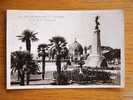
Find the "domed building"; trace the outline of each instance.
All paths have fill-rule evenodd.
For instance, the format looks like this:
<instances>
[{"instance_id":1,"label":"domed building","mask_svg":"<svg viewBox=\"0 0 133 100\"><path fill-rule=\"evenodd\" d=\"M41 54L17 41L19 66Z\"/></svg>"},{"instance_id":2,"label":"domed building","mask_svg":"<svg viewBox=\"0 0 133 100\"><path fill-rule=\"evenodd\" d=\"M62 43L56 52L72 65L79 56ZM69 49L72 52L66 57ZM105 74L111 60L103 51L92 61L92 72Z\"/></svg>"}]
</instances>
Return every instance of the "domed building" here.
<instances>
[{"instance_id":1,"label":"domed building","mask_svg":"<svg viewBox=\"0 0 133 100\"><path fill-rule=\"evenodd\" d=\"M72 44L69 45L69 55L71 59L75 61L80 59L80 57L83 53L83 48L81 44L75 40Z\"/></svg>"}]
</instances>

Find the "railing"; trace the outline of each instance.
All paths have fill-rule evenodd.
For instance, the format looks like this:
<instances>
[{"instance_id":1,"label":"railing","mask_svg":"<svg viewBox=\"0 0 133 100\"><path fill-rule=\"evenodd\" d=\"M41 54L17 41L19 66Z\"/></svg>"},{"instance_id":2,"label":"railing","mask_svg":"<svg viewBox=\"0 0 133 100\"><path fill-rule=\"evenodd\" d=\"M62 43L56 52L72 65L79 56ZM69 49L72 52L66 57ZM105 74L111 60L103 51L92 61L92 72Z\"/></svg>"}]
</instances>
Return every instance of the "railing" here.
<instances>
[{"instance_id":1,"label":"railing","mask_svg":"<svg viewBox=\"0 0 133 100\"><path fill-rule=\"evenodd\" d=\"M56 62L56 60L54 59L52 60L45 60L45 62ZM65 62L69 61L69 59L62 59L61 62ZM41 62L42 62L42 60L36 60L34 61Z\"/></svg>"}]
</instances>

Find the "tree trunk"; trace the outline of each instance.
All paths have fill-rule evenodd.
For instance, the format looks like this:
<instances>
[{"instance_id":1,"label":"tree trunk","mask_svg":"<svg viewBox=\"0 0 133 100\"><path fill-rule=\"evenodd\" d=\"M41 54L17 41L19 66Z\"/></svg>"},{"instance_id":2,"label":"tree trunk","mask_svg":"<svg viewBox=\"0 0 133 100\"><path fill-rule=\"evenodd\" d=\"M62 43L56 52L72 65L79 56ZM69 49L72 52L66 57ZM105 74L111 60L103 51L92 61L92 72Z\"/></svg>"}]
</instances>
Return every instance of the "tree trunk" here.
<instances>
[{"instance_id":1,"label":"tree trunk","mask_svg":"<svg viewBox=\"0 0 133 100\"><path fill-rule=\"evenodd\" d=\"M61 59L60 55L57 55L56 61L57 71L57 84L60 85L61 83Z\"/></svg>"},{"instance_id":2,"label":"tree trunk","mask_svg":"<svg viewBox=\"0 0 133 100\"><path fill-rule=\"evenodd\" d=\"M43 56L42 61L42 78L44 81L45 71L45 56Z\"/></svg>"},{"instance_id":3,"label":"tree trunk","mask_svg":"<svg viewBox=\"0 0 133 100\"><path fill-rule=\"evenodd\" d=\"M24 86L25 85L25 81L24 83L25 79L25 72L23 71L21 71L20 76L20 85Z\"/></svg>"},{"instance_id":4,"label":"tree trunk","mask_svg":"<svg viewBox=\"0 0 133 100\"><path fill-rule=\"evenodd\" d=\"M20 70L18 70L18 82L20 79Z\"/></svg>"},{"instance_id":5,"label":"tree trunk","mask_svg":"<svg viewBox=\"0 0 133 100\"><path fill-rule=\"evenodd\" d=\"M29 85L30 75L29 71L26 76L26 84Z\"/></svg>"},{"instance_id":6,"label":"tree trunk","mask_svg":"<svg viewBox=\"0 0 133 100\"><path fill-rule=\"evenodd\" d=\"M26 42L26 50L30 52L31 50L31 43L30 39L27 39Z\"/></svg>"}]
</instances>

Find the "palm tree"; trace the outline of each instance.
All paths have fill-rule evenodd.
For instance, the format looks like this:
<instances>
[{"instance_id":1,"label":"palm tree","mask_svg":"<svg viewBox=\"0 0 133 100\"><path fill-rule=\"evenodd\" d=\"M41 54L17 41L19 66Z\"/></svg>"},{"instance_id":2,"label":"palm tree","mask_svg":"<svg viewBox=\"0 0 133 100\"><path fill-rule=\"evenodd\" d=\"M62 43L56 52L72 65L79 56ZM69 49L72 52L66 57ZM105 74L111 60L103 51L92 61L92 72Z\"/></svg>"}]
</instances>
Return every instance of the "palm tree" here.
<instances>
[{"instance_id":1,"label":"palm tree","mask_svg":"<svg viewBox=\"0 0 133 100\"><path fill-rule=\"evenodd\" d=\"M53 39L50 39L51 44L54 49L55 47L56 53L56 59L57 73L57 83L58 85L62 84L61 81L61 59L62 55L61 51L66 45L67 44L65 38L60 36L55 36L53 37L51 38Z\"/></svg>"},{"instance_id":2,"label":"palm tree","mask_svg":"<svg viewBox=\"0 0 133 100\"><path fill-rule=\"evenodd\" d=\"M39 69L36 63L34 62L32 54L28 53L30 52L24 51L15 51L11 53L11 67L12 71L11 69L11 74L13 74L17 71L18 72L18 76L20 79L20 85L25 85L25 79L24 81L25 77L26 75L27 77L26 76L27 86L29 83L30 76L31 72L32 74L37 72Z\"/></svg>"},{"instance_id":3,"label":"palm tree","mask_svg":"<svg viewBox=\"0 0 133 100\"><path fill-rule=\"evenodd\" d=\"M114 49L108 46L101 46L101 49L103 54L109 52L113 50Z\"/></svg>"},{"instance_id":4,"label":"palm tree","mask_svg":"<svg viewBox=\"0 0 133 100\"><path fill-rule=\"evenodd\" d=\"M45 58L47 54L46 51L48 47L48 45L46 44L41 44L39 45L38 46L38 56L40 57L41 55L42 59L42 78L44 81L45 69Z\"/></svg>"},{"instance_id":5,"label":"palm tree","mask_svg":"<svg viewBox=\"0 0 133 100\"><path fill-rule=\"evenodd\" d=\"M32 32L34 31L27 30L25 30L23 31L21 36L16 36L20 38L18 39L22 41L22 42L26 42L26 50L30 52L31 50L31 41L33 41L33 42L38 40L38 38L36 36L37 33Z\"/></svg>"}]
</instances>

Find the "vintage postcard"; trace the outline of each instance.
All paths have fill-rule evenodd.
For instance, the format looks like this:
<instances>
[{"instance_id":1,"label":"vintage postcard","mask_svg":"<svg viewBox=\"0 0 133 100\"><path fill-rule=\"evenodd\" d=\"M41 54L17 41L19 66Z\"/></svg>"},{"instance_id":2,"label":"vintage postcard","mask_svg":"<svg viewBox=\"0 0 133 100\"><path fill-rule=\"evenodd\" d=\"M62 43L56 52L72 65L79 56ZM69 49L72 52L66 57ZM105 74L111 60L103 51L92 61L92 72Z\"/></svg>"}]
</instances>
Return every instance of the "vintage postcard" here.
<instances>
[{"instance_id":1,"label":"vintage postcard","mask_svg":"<svg viewBox=\"0 0 133 100\"><path fill-rule=\"evenodd\" d=\"M7 71L7 89L17 89L54 88L120 88L124 87L124 76L125 72L124 67L124 16L122 10L7 10L7 18L6 53L7 59L6 63Z\"/></svg>"}]
</instances>

